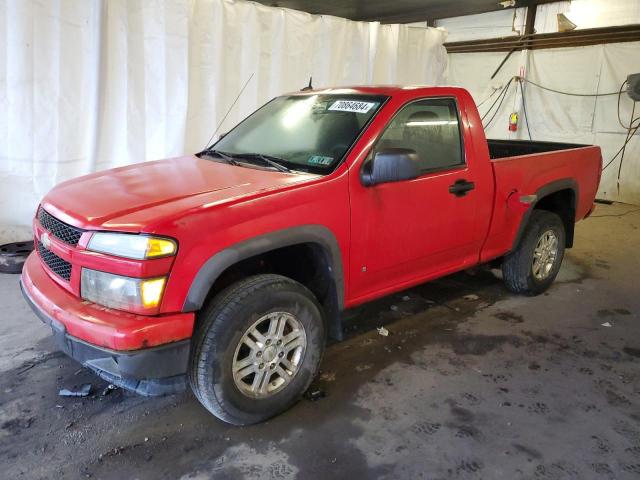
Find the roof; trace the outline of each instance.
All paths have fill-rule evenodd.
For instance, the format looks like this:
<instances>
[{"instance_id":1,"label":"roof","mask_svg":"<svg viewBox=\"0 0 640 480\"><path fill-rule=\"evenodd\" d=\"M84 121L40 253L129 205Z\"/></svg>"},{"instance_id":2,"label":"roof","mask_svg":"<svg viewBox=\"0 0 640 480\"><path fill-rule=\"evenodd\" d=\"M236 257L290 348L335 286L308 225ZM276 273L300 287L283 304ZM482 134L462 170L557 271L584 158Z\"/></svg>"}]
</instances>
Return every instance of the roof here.
<instances>
[{"instance_id":1,"label":"roof","mask_svg":"<svg viewBox=\"0 0 640 480\"><path fill-rule=\"evenodd\" d=\"M361 85L359 86L350 86L332 87L321 89L306 90L288 93L291 95L329 94L355 94L378 95L393 96L401 94L405 94L411 91L418 94L449 93L456 90L465 90L460 87L444 86L422 85Z\"/></svg>"}]
</instances>

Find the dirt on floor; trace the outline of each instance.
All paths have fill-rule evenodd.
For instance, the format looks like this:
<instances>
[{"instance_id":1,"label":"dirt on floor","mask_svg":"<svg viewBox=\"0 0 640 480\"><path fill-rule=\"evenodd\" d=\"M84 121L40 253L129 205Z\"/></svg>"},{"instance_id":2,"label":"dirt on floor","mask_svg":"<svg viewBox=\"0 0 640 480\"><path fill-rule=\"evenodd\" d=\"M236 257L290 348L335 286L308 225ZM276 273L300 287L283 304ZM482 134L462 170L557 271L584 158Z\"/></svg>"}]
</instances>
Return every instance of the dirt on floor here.
<instances>
[{"instance_id":1,"label":"dirt on floor","mask_svg":"<svg viewBox=\"0 0 640 480\"><path fill-rule=\"evenodd\" d=\"M57 352L45 328L23 304L16 276L0 276L0 300L4 311L0 329L0 478L86 478L283 479L369 478L482 479L640 479L640 293L637 276L640 265L640 209L624 205L600 206L592 218L578 225L575 248L568 252L559 279L547 293L534 298L511 295L503 288L498 271L482 269L461 273L381 299L345 313L347 340L327 347L321 374L306 397L288 412L263 424L242 428L225 425L207 413L189 393L159 398L142 398L109 386L76 363ZM91 395L83 398L59 397L60 388L74 388L91 383ZM375 328L383 325L391 332L383 337Z\"/></svg>"}]
</instances>

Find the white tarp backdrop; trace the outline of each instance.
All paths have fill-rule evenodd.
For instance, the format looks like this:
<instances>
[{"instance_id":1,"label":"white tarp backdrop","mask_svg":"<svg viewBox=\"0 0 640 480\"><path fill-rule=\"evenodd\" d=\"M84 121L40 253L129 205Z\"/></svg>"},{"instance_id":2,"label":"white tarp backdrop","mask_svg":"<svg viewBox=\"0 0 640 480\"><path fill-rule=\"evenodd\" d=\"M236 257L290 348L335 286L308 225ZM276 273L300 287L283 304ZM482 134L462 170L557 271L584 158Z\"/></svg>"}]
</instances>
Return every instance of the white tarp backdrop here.
<instances>
[{"instance_id":1,"label":"white tarp backdrop","mask_svg":"<svg viewBox=\"0 0 640 480\"><path fill-rule=\"evenodd\" d=\"M489 52L450 54L448 83L462 86L470 90L477 103L481 103L497 88L503 85L523 68L527 79L549 88L566 92L585 94L617 92L628 74L640 73L640 42L623 43L515 52L503 66L494 80L489 79L505 56L507 52ZM618 122L617 95L590 97L567 96L543 90L533 85L525 85L525 99L532 139L601 145L605 165L613 158L625 141L627 132ZM563 13L580 28L591 28L640 22L640 0L574 0L541 5L537 7L535 27L537 33L557 32L558 28L557 13ZM598 197L640 205L640 132L634 135L626 147L619 181L620 156L604 170ZM487 137L494 138L528 139L521 92L513 85L494 119L487 130ZM485 27L492 24L500 35L505 34L512 11L448 19L436 23L452 29L449 38L467 39L486 38L493 36ZM633 103L623 92L620 104L620 115L623 123L629 125ZM509 132L508 127L509 115L512 111L520 113L518 132ZM512 25L517 31L520 27L519 19L526 15L526 9L521 9ZM496 96L479 107L482 115L488 110ZM636 106L635 116L640 116L640 105ZM484 120L486 125L493 113Z\"/></svg>"},{"instance_id":2,"label":"white tarp backdrop","mask_svg":"<svg viewBox=\"0 0 640 480\"><path fill-rule=\"evenodd\" d=\"M578 30L592 28L611 26L636 24L640 23L640 1L636 0L570 0L538 5L534 27L537 33L549 33L558 31L557 14L562 13L575 24Z\"/></svg>"},{"instance_id":3,"label":"white tarp backdrop","mask_svg":"<svg viewBox=\"0 0 640 480\"><path fill-rule=\"evenodd\" d=\"M449 83L469 89L477 103L481 103L497 87L503 85L514 75L518 75L521 67L525 68L527 78L541 85L561 91L590 94L616 92L629 73L640 72L640 42L625 43L517 52L507 61L493 81L488 80L505 56L505 52L449 54ZM525 85L525 100L532 139L577 143L597 144L602 147L604 165L608 163L625 141L627 132L619 124L617 117L617 96L589 97L566 96L542 90L532 85ZM640 134L636 134L626 146L619 184L617 180L620 156L603 172L598 197L634 204L640 204ZM487 130L487 137L494 138L528 139L520 92L513 84L495 118ZM622 122L629 123L633 103L623 92L620 107ZM518 132L507 130L510 112L520 112ZM481 115L487 110L497 96L480 106ZM640 108L636 108L635 116L640 115Z\"/></svg>"},{"instance_id":4,"label":"white tarp backdrop","mask_svg":"<svg viewBox=\"0 0 640 480\"><path fill-rule=\"evenodd\" d=\"M447 37L447 42L469 41L481 39L522 35L524 31L526 14L527 8L512 8L479 14L441 19L436 20L435 25L442 28L446 29L449 33Z\"/></svg>"},{"instance_id":5,"label":"white tarp backdrop","mask_svg":"<svg viewBox=\"0 0 640 480\"><path fill-rule=\"evenodd\" d=\"M442 84L448 58L442 45L447 34L441 30L351 21L334 17L313 15L241 1L219 0L128 1L124 0L0 0L0 243L27 236L32 215L41 196L58 182L96 170L201 150L248 78L254 75L220 131L224 131L273 96L304 87L312 75L314 87L356 84Z\"/></svg>"},{"instance_id":6,"label":"white tarp backdrop","mask_svg":"<svg viewBox=\"0 0 640 480\"><path fill-rule=\"evenodd\" d=\"M640 23L640 0L571 0L542 4L537 6L534 28L536 33L553 33L558 31L558 23L557 14L564 14L580 29L635 24ZM486 13L441 19L436 20L436 26L444 28L449 31L447 42L467 41L491 38L522 35L524 32L527 7L498 10Z\"/></svg>"}]
</instances>

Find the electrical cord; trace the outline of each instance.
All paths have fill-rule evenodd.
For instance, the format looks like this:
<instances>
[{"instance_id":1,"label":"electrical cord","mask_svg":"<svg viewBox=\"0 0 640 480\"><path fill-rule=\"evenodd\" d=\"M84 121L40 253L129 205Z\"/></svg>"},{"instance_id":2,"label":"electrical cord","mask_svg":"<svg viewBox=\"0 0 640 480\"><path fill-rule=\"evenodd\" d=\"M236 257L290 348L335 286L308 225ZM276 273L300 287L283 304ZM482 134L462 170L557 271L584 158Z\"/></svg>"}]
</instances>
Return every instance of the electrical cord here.
<instances>
[{"instance_id":1,"label":"electrical cord","mask_svg":"<svg viewBox=\"0 0 640 480\"><path fill-rule=\"evenodd\" d=\"M625 126L622 121L620 115L620 102L622 94L622 91L625 85L626 83L627 85L627 80L625 80L621 85L618 92L617 105L617 117L620 125L626 130L627 130L632 126ZM633 113L632 116L633 118Z\"/></svg>"},{"instance_id":2,"label":"electrical cord","mask_svg":"<svg viewBox=\"0 0 640 480\"><path fill-rule=\"evenodd\" d=\"M572 96L585 97L593 97L606 96L617 95L617 114L619 123L626 131L631 127L624 125L620 117L620 102L622 94L624 87L627 83L627 80L624 80L620 86L618 92L611 92L599 94L600 93L592 94L580 94L561 91L547 87L541 85L534 82L523 77L518 77L520 82L527 82L544 90L550 91L555 93Z\"/></svg>"},{"instance_id":3,"label":"electrical cord","mask_svg":"<svg viewBox=\"0 0 640 480\"><path fill-rule=\"evenodd\" d=\"M531 140L531 135L528 123L528 118L526 108L526 101L523 86L523 82L529 83L541 89L555 93L564 95L582 97L595 97L617 95L617 119L622 128L628 131L624 143L607 164L603 166L602 171L611 166L616 159L621 156L619 164L617 179L619 181L627 145L640 128L640 124L634 126L634 123L640 121L640 117L634 118L636 101L633 106L629 125L624 124L620 116L620 103L624 87L627 83L627 80L623 81L617 92L613 92L590 94L580 94L562 91L546 87L523 77L517 77L520 84L523 100L523 107L526 125L528 130L529 137Z\"/></svg>"},{"instance_id":4,"label":"electrical cord","mask_svg":"<svg viewBox=\"0 0 640 480\"><path fill-rule=\"evenodd\" d=\"M624 143L622 148L622 152L619 164L617 179L617 186L619 192L619 183L624 157L626 150L626 146L629 141L633 135L631 133L631 125L633 124L634 120L636 102L634 101L632 108L629 127L627 132L627 136ZM636 130L637 132L637 127Z\"/></svg>"},{"instance_id":5,"label":"electrical cord","mask_svg":"<svg viewBox=\"0 0 640 480\"><path fill-rule=\"evenodd\" d=\"M490 95L478 104L477 103L477 108L481 107L481 106L489 100L497 93L502 90L500 89L495 89Z\"/></svg>"},{"instance_id":6,"label":"electrical cord","mask_svg":"<svg viewBox=\"0 0 640 480\"><path fill-rule=\"evenodd\" d=\"M500 92L498 96L494 101L489 107L485 113L481 118L482 122L487 117L506 90L508 89L513 79L512 77L504 86L499 92Z\"/></svg>"},{"instance_id":7,"label":"electrical cord","mask_svg":"<svg viewBox=\"0 0 640 480\"><path fill-rule=\"evenodd\" d=\"M500 110L503 103L513 82L509 81L502 93L496 100L500 100L493 114L487 123L482 126L486 130L490 126L492 122L495 118ZM482 119L483 120L488 115L491 110L491 106L490 108ZM495 101L494 104L495 106Z\"/></svg>"},{"instance_id":8,"label":"electrical cord","mask_svg":"<svg viewBox=\"0 0 640 480\"><path fill-rule=\"evenodd\" d=\"M602 167L602 172L614 163L618 156L622 155L620 159L617 178L619 182L625 153L627 145L640 128L640 124L634 126L635 123L640 121L640 117L633 118L635 111L635 101L632 109L630 122L628 126L623 123L620 117L620 103L622 92L627 81L622 82L617 92L613 92L592 94L580 94L562 91L545 87L523 77L517 76L511 79L502 89L496 98L485 113L481 118L483 122L497 104L496 108L488 122L482 126L486 130L491 124L500 110L503 103L507 95L513 79L517 79L521 90L523 102L523 111L528 134L530 141L532 138L528 118L524 88L524 81L544 90L563 95L582 97L595 97L617 95L618 99L617 104L617 115L620 125L627 131L627 135L623 144L620 148L607 164ZM495 90L492 94L480 103L478 107L493 97L498 90Z\"/></svg>"},{"instance_id":9,"label":"electrical cord","mask_svg":"<svg viewBox=\"0 0 640 480\"><path fill-rule=\"evenodd\" d=\"M529 125L526 104L525 93L524 89L523 82L520 78L519 80L519 84L522 96L522 101L524 116L525 122L527 129L529 140L532 141L532 137Z\"/></svg>"},{"instance_id":10,"label":"electrical cord","mask_svg":"<svg viewBox=\"0 0 640 480\"><path fill-rule=\"evenodd\" d=\"M500 100L493 114L486 124L482 125L485 130L489 127L500 111L503 103L509 91L509 89L505 89L501 95ZM488 110L487 114L487 116L489 112Z\"/></svg>"},{"instance_id":11,"label":"electrical cord","mask_svg":"<svg viewBox=\"0 0 640 480\"><path fill-rule=\"evenodd\" d=\"M638 130L640 128L640 124L636 126L631 128L630 128L626 139L624 143L608 163L604 167L603 165L602 172L611 165L623 151L626 146ZM639 120L640 120L640 116L632 121L632 124ZM634 131L631 133L632 129Z\"/></svg>"},{"instance_id":12,"label":"electrical cord","mask_svg":"<svg viewBox=\"0 0 640 480\"><path fill-rule=\"evenodd\" d=\"M593 215L589 216L589 218L593 218L614 217L622 217L627 215L633 213L640 211L640 208L636 209L630 210L629 211L619 214L611 214L597 215Z\"/></svg>"},{"instance_id":13,"label":"electrical cord","mask_svg":"<svg viewBox=\"0 0 640 480\"><path fill-rule=\"evenodd\" d=\"M567 92L562 91L543 86L537 83L522 77L519 77L520 79L537 87L541 89L556 93L570 96L585 97L595 97L604 96L619 95L619 92L598 93L592 94L582 94Z\"/></svg>"}]
</instances>

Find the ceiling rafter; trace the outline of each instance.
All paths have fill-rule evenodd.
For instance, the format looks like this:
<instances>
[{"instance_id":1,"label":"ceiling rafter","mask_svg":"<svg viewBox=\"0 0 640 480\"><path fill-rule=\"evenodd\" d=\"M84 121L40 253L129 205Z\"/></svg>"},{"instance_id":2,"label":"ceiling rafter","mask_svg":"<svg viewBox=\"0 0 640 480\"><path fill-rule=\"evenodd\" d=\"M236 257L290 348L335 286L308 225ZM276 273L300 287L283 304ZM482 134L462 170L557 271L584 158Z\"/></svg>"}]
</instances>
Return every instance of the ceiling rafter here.
<instances>
[{"instance_id":1,"label":"ceiling rafter","mask_svg":"<svg viewBox=\"0 0 640 480\"><path fill-rule=\"evenodd\" d=\"M260 3L269 6L289 8L315 14L331 15L361 21L379 21L383 23L406 23L426 21L432 22L437 19L484 13L503 9L500 0L395 0L391 3L387 0L256 0ZM525 7L538 4L551 3L558 0L516 0L516 7Z\"/></svg>"},{"instance_id":2,"label":"ceiling rafter","mask_svg":"<svg viewBox=\"0 0 640 480\"><path fill-rule=\"evenodd\" d=\"M463 53L497 51L511 51L527 49L570 47L609 43L640 41L640 25L632 25L575 30L569 32L525 35L494 38L478 40L445 43L445 47L449 53Z\"/></svg>"}]
</instances>

